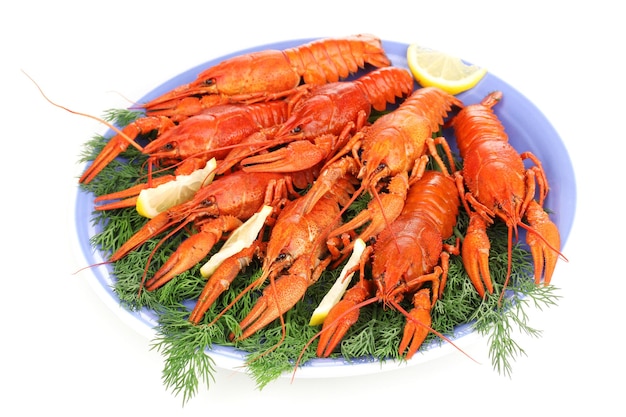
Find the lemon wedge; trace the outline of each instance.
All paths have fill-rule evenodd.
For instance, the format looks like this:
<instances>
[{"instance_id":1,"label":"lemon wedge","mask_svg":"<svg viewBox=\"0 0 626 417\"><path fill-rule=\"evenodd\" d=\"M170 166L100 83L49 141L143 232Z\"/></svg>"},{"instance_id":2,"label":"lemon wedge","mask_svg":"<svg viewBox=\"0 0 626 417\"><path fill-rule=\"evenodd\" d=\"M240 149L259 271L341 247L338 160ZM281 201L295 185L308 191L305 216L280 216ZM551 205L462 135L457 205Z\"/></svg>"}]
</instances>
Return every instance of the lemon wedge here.
<instances>
[{"instance_id":1,"label":"lemon wedge","mask_svg":"<svg viewBox=\"0 0 626 417\"><path fill-rule=\"evenodd\" d=\"M195 194L198 189L209 184L213 179L217 161L213 158L207 162L205 167L197 170L188 175L178 175L174 180L152 188L142 190L137 198L136 207L137 212L142 216L149 218L153 218L160 213L174 206L190 200Z\"/></svg>"},{"instance_id":2,"label":"lemon wedge","mask_svg":"<svg viewBox=\"0 0 626 417\"><path fill-rule=\"evenodd\" d=\"M348 270L359 264L361 256L366 247L365 241L356 238L351 256L333 285L326 294L312 314L309 325L315 326L323 323L332 307L340 301L348 286L354 273L347 274Z\"/></svg>"},{"instance_id":3,"label":"lemon wedge","mask_svg":"<svg viewBox=\"0 0 626 417\"><path fill-rule=\"evenodd\" d=\"M473 65L466 64L459 58L415 44L410 44L407 50L407 63L411 72L418 83L424 87L437 87L453 95L468 90L476 85L487 73L486 69Z\"/></svg>"},{"instance_id":4,"label":"lemon wedge","mask_svg":"<svg viewBox=\"0 0 626 417\"><path fill-rule=\"evenodd\" d=\"M255 241L267 218L271 214L274 209L270 206L264 205L258 212L253 215L239 227L233 231L220 250L211 257L200 269L201 275L205 278L210 277L221 264L225 260L229 257L238 253L245 248L247 248Z\"/></svg>"}]
</instances>

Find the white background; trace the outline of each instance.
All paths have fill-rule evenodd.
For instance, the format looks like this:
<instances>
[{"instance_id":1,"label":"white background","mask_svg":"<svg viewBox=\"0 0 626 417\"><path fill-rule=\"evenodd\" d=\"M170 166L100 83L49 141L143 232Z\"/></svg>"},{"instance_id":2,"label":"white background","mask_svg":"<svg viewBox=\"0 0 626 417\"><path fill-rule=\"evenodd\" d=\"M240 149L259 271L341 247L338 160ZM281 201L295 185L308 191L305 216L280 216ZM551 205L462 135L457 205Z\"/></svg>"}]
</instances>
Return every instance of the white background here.
<instances>
[{"instance_id":1,"label":"white background","mask_svg":"<svg viewBox=\"0 0 626 417\"><path fill-rule=\"evenodd\" d=\"M1 415L26 415L57 412L87 415L209 415L213 413L291 415L307 412L324 415L347 407L351 415L394 415L402 412L458 414L476 411L483 415L560 415L574 411L599 415L622 406L624 361L623 348L624 247L623 180L624 130L623 126L624 70L622 65L624 32L621 16L610 1L568 2L407 1L351 2L328 1L277 3L270 1L249 2L149 1L109 1L104 2L26 1L4 4L0 19L1 64L0 85L2 170L0 300ZM84 262L74 246L76 235L71 216L76 192L77 161L83 142L106 129L95 121L67 113L48 104L21 70L28 72L54 100L81 112L102 116L104 110L128 106L123 96L136 100L162 82L198 64L244 48L288 39L347 35L365 32L404 43L416 42L460 56L484 67L523 93L547 116L566 144L576 171L578 197L575 224L564 250L569 262L560 262L553 280L562 297L557 307L532 313L531 324L544 332L538 340L520 335L518 340L528 355L515 361L511 379L498 375L490 366L484 339L464 347L482 366L455 352L422 365L363 376L328 379L279 379L260 391L247 375L219 370L214 384L183 407L181 399L165 389L161 382L162 356L150 350L151 340L123 322L92 288L88 272L73 274Z\"/></svg>"}]
</instances>

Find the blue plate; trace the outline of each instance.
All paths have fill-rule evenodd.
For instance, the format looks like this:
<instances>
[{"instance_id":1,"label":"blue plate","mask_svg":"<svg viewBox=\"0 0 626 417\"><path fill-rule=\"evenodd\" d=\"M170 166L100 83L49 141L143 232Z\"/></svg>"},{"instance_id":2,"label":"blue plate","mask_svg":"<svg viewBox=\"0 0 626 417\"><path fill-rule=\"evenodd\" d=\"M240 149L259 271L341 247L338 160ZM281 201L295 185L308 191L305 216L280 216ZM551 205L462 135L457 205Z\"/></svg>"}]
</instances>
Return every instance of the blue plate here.
<instances>
[{"instance_id":1,"label":"blue plate","mask_svg":"<svg viewBox=\"0 0 626 417\"><path fill-rule=\"evenodd\" d=\"M493 109L503 123L510 138L510 142L519 152L530 151L541 160L549 182L550 190L544 206L551 212L551 218L560 230L562 245L566 243L573 224L576 204L576 188L573 167L567 151L560 137L547 119L536 106L515 89L492 74L488 73L473 89L457 95L466 105L479 102L489 93L495 90L503 91L503 100ZM153 329L157 324L156 316L151 310L130 311L120 307L119 300L113 290L115 279L109 266L104 265L91 268L96 287L106 303L114 307L123 320L144 334L151 336L156 334ZM296 375L300 377L327 377L365 374L398 367L398 363L381 364L378 360L347 361L340 359L315 359L306 363ZM79 191L76 200L76 229L81 251L88 265L95 265L105 261L102 255L92 247L90 240L99 230L91 224L94 194ZM190 69L162 84L141 98L138 102L147 102L179 85L193 81L201 71L231 57L255 51L270 49L286 49L309 42L314 39L299 39L260 46L236 52L210 61ZM217 346L208 352L220 368L245 371L243 364L246 353L231 347ZM446 354L454 350L449 343L435 342L422 347L421 351L405 364L412 365ZM408 69L406 57L407 44L383 40L384 47L393 65ZM452 338L458 344L461 338L465 341L475 334L469 325L460 325ZM454 146L454 138L447 136ZM109 130L106 135L113 135Z\"/></svg>"}]
</instances>

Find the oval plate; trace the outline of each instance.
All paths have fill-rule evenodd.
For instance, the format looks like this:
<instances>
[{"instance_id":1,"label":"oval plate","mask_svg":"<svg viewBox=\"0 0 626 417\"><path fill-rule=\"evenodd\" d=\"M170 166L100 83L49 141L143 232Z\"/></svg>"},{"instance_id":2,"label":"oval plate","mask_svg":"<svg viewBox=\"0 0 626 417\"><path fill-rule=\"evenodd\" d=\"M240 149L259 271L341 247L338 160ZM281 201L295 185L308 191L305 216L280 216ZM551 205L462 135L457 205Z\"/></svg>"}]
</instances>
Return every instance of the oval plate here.
<instances>
[{"instance_id":1,"label":"oval plate","mask_svg":"<svg viewBox=\"0 0 626 417\"><path fill-rule=\"evenodd\" d=\"M546 209L550 210L552 219L560 230L562 245L565 245L573 224L576 202L576 187L572 164L565 146L556 131L537 107L512 87L488 72L485 77L472 89L457 95L466 105L479 102L489 93L495 90L503 91L503 99L495 108L495 112L503 123L510 138L510 142L519 152L530 151L541 160L551 188L545 203ZM347 361L339 359L313 359L302 366L295 375L299 378L323 378L360 375L394 369L400 366L411 366L440 357L456 350L451 344L435 341L423 347L411 360L403 362L391 361L381 362L377 359L368 359ZM146 308L138 311L130 311L120 306L119 300L113 290L115 279L108 265L90 267L95 289L101 297L120 317L124 322L149 338L155 337L156 315ZM78 190L75 208L76 229L81 252L88 265L97 265L106 261L98 251L91 246L90 239L100 231L91 224L94 195ZM228 58L250 52L271 49L286 49L309 42L315 39L300 39L259 46L236 52L210 61L186 71L162 84L139 100L142 104L179 85L193 81L199 72ZM245 372L244 364L246 352L228 346L216 346L207 352L220 368ZM383 40L383 45L393 65L408 69L406 57L407 44ZM469 325L460 325L451 338L459 347L474 340L477 335ZM455 147L454 138L447 135L452 147Z\"/></svg>"}]
</instances>

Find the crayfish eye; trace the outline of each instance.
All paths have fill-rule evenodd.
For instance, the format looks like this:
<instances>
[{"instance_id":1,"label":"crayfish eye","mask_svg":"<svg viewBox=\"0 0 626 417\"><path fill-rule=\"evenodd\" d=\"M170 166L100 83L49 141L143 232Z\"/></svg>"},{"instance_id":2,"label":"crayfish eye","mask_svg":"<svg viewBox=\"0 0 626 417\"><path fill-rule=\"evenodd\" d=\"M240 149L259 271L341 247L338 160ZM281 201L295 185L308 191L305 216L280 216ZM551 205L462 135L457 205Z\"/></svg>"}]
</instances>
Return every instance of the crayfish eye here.
<instances>
[{"instance_id":1,"label":"crayfish eye","mask_svg":"<svg viewBox=\"0 0 626 417\"><path fill-rule=\"evenodd\" d=\"M163 146L163 150L168 151L170 151L175 149L175 144L172 142L168 142Z\"/></svg>"},{"instance_id":2,"label":"crayfish eye","mask_svg":"<svg viewBox=\"0 0 626 417\"><path fill-rule=\"evenodd\" d=\"M302 125L299 125L297 126L293 129L292 129L290 133L295 134L296 134L300 133L303 129L302 130Z\"/></svg>"},{"instance_id":3,"label":"crayfish eye","mask_svg":"<svg viewBox=\"0 0 626 417\"><path fill-rule=\"evenodd\" d=\"M215 78L209 78L204 81L204 84L207 86L211 86L216 84L216 82Z\"/></svg>"},{"instance_id":4,"label":"crayfish eye","mask_svg":"<svg viewBox=\"0 0 626 417\"><path fill-rule=\"evenodd\" d=\"M211 196L201 201L200 206L202 206L204 208L210 207L216 205L216 201L214 196Z\"/></svg>"}]
</instances>

